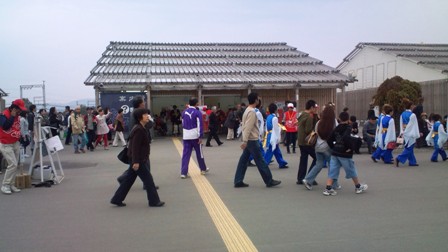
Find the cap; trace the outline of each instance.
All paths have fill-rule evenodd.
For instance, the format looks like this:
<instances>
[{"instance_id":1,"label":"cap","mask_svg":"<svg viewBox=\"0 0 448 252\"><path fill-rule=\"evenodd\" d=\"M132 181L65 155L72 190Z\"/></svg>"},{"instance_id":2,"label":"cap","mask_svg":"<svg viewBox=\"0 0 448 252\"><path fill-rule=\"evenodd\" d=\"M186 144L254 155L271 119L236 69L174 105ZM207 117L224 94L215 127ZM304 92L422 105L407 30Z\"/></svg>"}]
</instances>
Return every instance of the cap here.
<instances>
[{"instance_id":1,"label":"cap","mask_svg":"<svg viewBox=\"0 0 448 252\"><path fill-rule=\"evenodd\" d=\"M17 106L23 111L27 111L27 109L26 109L24 101L21 99L16 99L18 100L14 100L12 103L12 105L16 105Z\"/></svg>"},{"instance_id":2,"label":"cap","mask_svg":"<svg viewBox=\"0 0 448 252\"><path fill-rule=\"evenodd\" d=\"M294 107L293 103L288 103L287 106L289 108L294 108Z\"/></svg>"}]
</instances>

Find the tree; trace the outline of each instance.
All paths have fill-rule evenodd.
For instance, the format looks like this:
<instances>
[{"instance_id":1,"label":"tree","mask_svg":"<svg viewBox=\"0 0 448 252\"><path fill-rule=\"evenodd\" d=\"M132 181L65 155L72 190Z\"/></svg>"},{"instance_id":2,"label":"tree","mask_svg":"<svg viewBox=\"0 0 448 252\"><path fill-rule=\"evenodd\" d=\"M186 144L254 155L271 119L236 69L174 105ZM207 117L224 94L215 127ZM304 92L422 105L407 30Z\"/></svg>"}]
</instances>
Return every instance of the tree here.
<instances>
[{"instance_id":1,"label":"tree","mask_svg":"<svg viewBox=\"0 0 448 252\"><path fill-rule=\"evenodd\" d=\"M415 104L418 104L419 99L422 97L422 93L421 88L419 83L405 79L404 79L399 76L396 76L390 79L386 79L378 88L376 95L373 96L374 104L379 106L380 110L384 104L388 104L392 106L394 111L393 117L395 121L396 126L399 125L399 120L401 113L405 110L404 106L402 102L403 98L407 98Z\"/></svg>"}]
</instances>

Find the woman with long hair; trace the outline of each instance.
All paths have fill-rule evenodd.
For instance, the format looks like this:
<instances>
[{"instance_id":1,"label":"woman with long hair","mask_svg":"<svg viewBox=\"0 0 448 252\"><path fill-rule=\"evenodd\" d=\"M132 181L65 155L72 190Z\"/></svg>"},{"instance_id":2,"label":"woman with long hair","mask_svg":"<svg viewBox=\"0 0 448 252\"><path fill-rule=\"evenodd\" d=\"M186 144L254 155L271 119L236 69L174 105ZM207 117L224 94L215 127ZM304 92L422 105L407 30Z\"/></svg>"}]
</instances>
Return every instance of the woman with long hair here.
<instances>
[{"instance_id":1,"label":"woman with long hair","mask_svg":"<svg viewBox=\"0 0 448 252\"><path fill-rule=\"evenodd\" d=\"M393 158L392 153L393 149L387 148L389 143L396 141L395 125L394 120L392 117L393 113L393 109L391 105L385 104L383 107L383 111L384 115L380 118L378 134L380 134L378 138L378 145L376 150L371 157L374 162L376 162L381 159L383 159L384 163L389 164L393 164Z\"/></svg>"},{"instance_id":2,"label":"woman with long hair","mask_svg":"<svg viewBox=\"0 0 448 252\"><path fill-rule=\"evenodd\" d=\"M58 136L59 134L59 127L61 122L58 118L58 115L55 107L51 107L49 111L49 121L51 129L52 136Z\"/></svg>"},{"instance_id":3,"label":"woman with long hair","mask_svg":"<svg viewBox=\"0 0 448 252\"><path fill-rule=\"evenodd\" d=\"M316 157L316 164L305 177L302 181L307 190L311 190L313 182L324 166L325 162L329 164L331 157L331 150L327 144L327 140L331 135L332 132L337 125L337 122L334 109L336 108L329 103L324 109L321 114L320 119L315 126L315 132L317 133L318 137L315 147ZM335 180L333 184L333 189L338 189L340 188L336 180Z\"/></svg>"}]
</instances>

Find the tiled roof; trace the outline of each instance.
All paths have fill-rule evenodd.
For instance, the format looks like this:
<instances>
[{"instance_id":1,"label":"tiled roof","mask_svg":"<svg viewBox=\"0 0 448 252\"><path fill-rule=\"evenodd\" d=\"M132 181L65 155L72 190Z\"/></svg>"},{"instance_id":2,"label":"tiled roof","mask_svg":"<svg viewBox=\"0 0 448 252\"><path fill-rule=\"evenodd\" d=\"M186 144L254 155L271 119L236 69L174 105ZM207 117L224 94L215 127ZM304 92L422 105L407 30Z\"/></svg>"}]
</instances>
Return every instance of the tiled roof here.
<instances>
[{"instance_id":1,"label":"tiled roof","mask_svg":"<svg viewBox=\"0 0 448 252\"><path fill-rule=\"evenodd\" d=\"M149 84L154 87L160 87L171 84L199 84L207 86L222 84L252 84L256 85L289 83L295 85L308 86L330 85L339 86L349 81L347 76L340 74L338 70L325 65L320 61L284 43L147 43L125 42L111 42L108 46L85 82L86 85L95 85L99 84L108 85L145 85Z\"/></svg>"},{"instance_id":2,"label":"tiled roof","mask_svg":"<svg viewBox=\"0 0 448 252\"><path fill-rule=\"evenodd\" d=\"M370 43L362 42L357 45L355 49L346 56L341 64L336 69L341 69L357 55L363 48L367 46L376 48L377 50L386 52L395 55L395 56L405 58L425 67L432 68L432 69L441 70L442 73L448 73L448 44L428 44L394 43Z\"/></svg>"}]
</instances>

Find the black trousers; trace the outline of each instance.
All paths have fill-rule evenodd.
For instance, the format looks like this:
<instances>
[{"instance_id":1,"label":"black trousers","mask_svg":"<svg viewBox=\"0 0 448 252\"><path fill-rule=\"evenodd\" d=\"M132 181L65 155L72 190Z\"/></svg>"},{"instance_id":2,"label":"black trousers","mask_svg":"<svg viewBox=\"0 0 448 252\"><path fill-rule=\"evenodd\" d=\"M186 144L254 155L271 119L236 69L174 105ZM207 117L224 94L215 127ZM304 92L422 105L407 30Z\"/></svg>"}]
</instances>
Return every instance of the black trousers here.
<instances>
[{"instance_id":1,"label":"black trousers","mask_svg":"<svg viewBox=\"0 0 448 252\"><path fill-rule=\"evenodd\" d=\"M308 172L313 168L316 163L316 156L314 147L312 146L299 145L301 156L300 155L300 160L297 178L297 181L300 182L304 179L307 173L308 157L309 156L313 157L313 161L308 171Z\"/></svg>"},{"instance_id":2,"label":"black trousers","mask_svg":"<svg viewBox=\"0 0 448 252\"><path fill-rule=\"evenodd\" d=\"M206 142L206 146L209 146L210 144L211 139L214 138L217 143L218 144L220 145L222 143L219 138L217 134L217 129L215 128L210 128L210 131Z\"/></svg>"},{"instance_id":3,"label":"black trousers","mask_svg":"<svg viewBox=\"0 0 448 252\"><path fill-rule=\"evenodd\" d=\"M290 146L292 143L293 147L293 151L295 154L296 146L297 136L297 132L286 132L286 140L287 152L290 153Z\"/></svg>"},{"instance_id":4,"label":"black trousers","mask_svg":"<svg viewBox=\"0 0 448 252\"><path fill-rule=\"evenodd\" d=\"M133 170L131 164L122 176L122 182L112 198L110 202L116 203L120 203L124 201L130 189L136 180L137 176L141 179L147 192L147 198L149 206L153 206L160 202L160 199L158 195L157 190L154 183L153 178L150 172L150 165L149 161L145 162L146 163L141 163L139 169L136 171Z\"/></svg>"},{"instance_id":5,"label":"black trousers","mask_svg":"<svg viewBox=\"0 0 448 252\"><path fill-rule=\"evenodd\" d=\"M67 133L65 143L67 145L69 145L71 141L71 137L72 133L71 127L70 126L67 130Z\"/></svg>"},{"instance_id":6,"label":"black trousers","mask_svg":"<svg viewBox=\"0 0 448 252\"><path fill-rule=\"evenodd\" d=\"M91 130L87 131L87 139L88 137L87 145L86 143L88 149L94 149L93 143L96 139L96 134L94 130Z\"/></svg>"}]
</instances>

